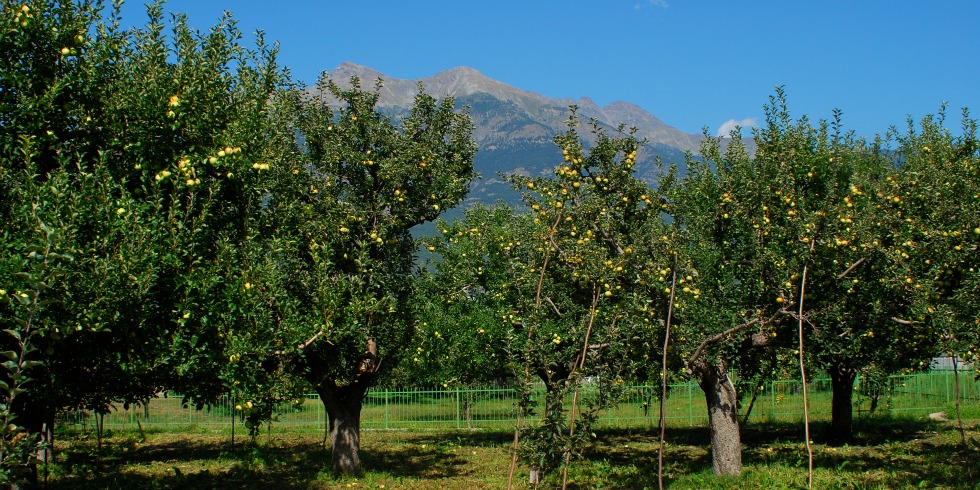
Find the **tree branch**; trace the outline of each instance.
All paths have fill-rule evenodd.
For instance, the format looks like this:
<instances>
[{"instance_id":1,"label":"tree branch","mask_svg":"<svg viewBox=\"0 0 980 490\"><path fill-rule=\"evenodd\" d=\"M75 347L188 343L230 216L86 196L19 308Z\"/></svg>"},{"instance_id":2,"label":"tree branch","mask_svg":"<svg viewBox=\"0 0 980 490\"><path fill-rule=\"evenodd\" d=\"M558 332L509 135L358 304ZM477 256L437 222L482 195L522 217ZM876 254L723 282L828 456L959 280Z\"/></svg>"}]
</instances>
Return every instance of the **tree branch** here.
<instances>
[{"instance_id":1,"label":"tree branch","mask_svg":"<svg viewBox=\"0 0 980 490\"><path fill-rule=\"evenodd\" d=\"M865 257L862 257L849 267L843 272L837 276L836 275L836 280L840 280L844 278L857 267L865 261Z\"/></svg>"},{"instance_id":2,"label":"tree branch","mask_svg":"<svg viewBox=\"0 0 980 490\"><path fill-rule=\"evenodd\" d=\"M727 337L742 330L754 325L765 326L774 322L784 316L792 314L785 309L781 309L765 320L758 318L752 320L736 326L706 339L699 345L691 356L684 362L685 369L690 370L690 366L697 361L706 347L711 344L717 343L723 340Z\"/></svg>"},{"instance_id":3,"label":"tree branch","mask_svg":"<svg viewBox=\"0 0 980 490\"><path fill-rule=\"evenodd\" d=\"M545 296L545 299L549 304L557 315L561 318L563 316L561 312L557 307L550 297Z\"/></svg>"}]
</instances>

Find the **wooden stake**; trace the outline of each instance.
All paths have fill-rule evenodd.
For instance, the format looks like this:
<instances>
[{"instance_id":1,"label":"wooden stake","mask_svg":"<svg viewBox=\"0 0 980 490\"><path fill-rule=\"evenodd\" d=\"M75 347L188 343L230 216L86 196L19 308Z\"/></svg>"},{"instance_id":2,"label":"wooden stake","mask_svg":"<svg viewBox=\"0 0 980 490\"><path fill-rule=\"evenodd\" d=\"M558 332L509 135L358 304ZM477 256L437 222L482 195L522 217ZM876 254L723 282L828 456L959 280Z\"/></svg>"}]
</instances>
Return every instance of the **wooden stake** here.
<instances>
[{"instance_id":1,"label":"wooden stake","mask_svg":"<svg viewBox=\"0 0 980 490\"><path fill-rule=\"evenodd\" d=\"M660 490L664 490L663 473L663 457L665 436L666 410L665 402L667 394L667 378L666 374L667 352L669 344L672 315L672 309L675 295L677 270L677 257L675 253L675 262L672 276L672 280L664 340L661 375L662 379L662 390L660 400L660 406L659 410L660 414L659 420L660 428L658 458L658 482Z\"/></svg>"}]
</instances>

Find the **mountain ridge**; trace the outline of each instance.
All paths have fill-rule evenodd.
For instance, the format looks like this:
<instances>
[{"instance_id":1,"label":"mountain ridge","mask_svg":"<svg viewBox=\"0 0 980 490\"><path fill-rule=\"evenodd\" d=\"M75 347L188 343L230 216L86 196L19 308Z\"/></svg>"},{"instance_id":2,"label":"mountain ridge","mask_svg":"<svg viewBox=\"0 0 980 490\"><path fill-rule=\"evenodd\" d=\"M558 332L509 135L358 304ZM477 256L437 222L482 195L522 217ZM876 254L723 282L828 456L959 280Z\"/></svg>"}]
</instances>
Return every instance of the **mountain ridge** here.
<instances>
[{"instance_id":1,"label":"mountain ridge","mask_svg":"<svg viewBox=\"0 0 980 490\"><path fill-rule=\"evenodd\" d=\"M585 95L579 99L565 98L553 98L533 92L524 90L486 76L474 68L462 66L441 71L430 77L415 79L398 79L366 66L346 61L326 75L342 86L349 86L351 77L357 77L364 87L380 78L383 82L380 92L379 107L410 107L421 83L427 93L438 98L450 96L459 99L481 93L491 94L499 100L512 102L536 121L556 129L564 128L568 107L574 105L578 107L578 113L586 120L595 119L612 128L621 124L638 128L637 136L653 143L663 144L684 151L697 151L703 135L684 132L667 124L641 107L626 101L617 101L601 106Z\"/></svg>"},{"instance_id":2,"label":"mountain ridge","mask_svg":"<svg viewBox=\"0 0 980 490\"><path fill-rule=\"evenodd\" d=\"M378 110L397 118L406 115L420 89L437 98L452 97L458 107L467 111L474 123L473 138L479 148L474 159L475 171L482 176L473 183L467 202L519 204L521 196L500 176L517 173L530 176L548 176L562 159L561 152L553 142L554 136L566 130L570 106L575 106L581 136L588 146L596 140L589 124L593 121L609 135L614 135L620 127L636 129L635 137L647 141L638 153L635 168L637 176L652 185L657 185L665 164L676 164L680 172L684 173L686 152L697 153L704 136L684 132L669 125L641 107L625 101L617 101L601 106L588 97L573 98L554 98L518 88L488 77L471 67L456 67L441 71L432 76L416 79L397 79L372 68L351 62L344 62L323 76L344 88L350 88L355 78L364 89L379 91ZM328 104L340 104L337 99L313 87L307 90Z\"/></svg>"}]
</instances>

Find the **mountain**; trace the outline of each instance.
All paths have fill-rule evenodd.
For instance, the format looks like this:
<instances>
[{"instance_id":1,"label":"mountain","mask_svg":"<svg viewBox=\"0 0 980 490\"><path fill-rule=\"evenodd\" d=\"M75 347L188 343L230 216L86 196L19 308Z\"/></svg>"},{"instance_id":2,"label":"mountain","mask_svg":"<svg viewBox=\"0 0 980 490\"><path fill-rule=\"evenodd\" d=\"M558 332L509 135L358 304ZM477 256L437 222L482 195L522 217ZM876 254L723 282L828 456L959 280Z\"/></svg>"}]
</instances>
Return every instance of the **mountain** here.
<instances>
[{"instance_id":1,"label":"mountain","mask_svg":"<svg viewBox=\"0 0 980 490\"><path fill-rule=\"evenodd\" d=\"M479 147L474 164L482 179L474 183L470 199L482 202L506 201L514 203L519 196L497 175L517 172L529 175L546 175L561 161L561 153L552 140L557 133L564 130L570 105L576 105L584 129L593 118L611 135L621 125L636 128L638 137L649 142L638 154L636 169L640 177L654 184L660 171L655 162L658 156L665 164L674 163L683 164L685 150L696 153L703 136L684 132L668 125L639 106L621 100L601 107L590 99L551 98L514 87L490 78L471 68L457 67L439 73L431 77L414 80L395 79L371 68L346 61L325 75L343 87L350 87L352 77L358 78L362 86L370 89L379 78L383 81L379 94L378 109L395 116L406 114L421 86L427 93L439 98L454 97L457 105L467 110L474 122L473 136ZM587 128L579 131L587 140L592 136Z\"/></svg>"}]
</instances>

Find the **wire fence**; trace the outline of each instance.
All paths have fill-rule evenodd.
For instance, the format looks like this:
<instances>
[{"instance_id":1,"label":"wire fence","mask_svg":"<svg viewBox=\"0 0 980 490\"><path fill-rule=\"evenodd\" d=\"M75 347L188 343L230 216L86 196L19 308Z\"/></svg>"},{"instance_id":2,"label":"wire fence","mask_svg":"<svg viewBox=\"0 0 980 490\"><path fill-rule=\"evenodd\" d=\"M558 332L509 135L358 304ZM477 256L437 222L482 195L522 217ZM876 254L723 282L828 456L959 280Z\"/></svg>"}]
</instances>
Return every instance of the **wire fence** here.
<instances>
[{"instance_id":1,"label":"wire fence","mask_svg":"<svg viewBox=\"0 0 980 490\"><path fill-rule=\"evenodd\" d=\"M510 387L435 389L375 389L366 394L361 415L361 427L367 429L476 429L513 427L516 417L518 392ZM858 378L855 386L853 406L857 419L871 415L873 405L877 413L923 416L945 410L955 402L955 382L952 372L935 371L927 373L889 377L886 383L877 386L878 400L862 393L872 392L866 380ZM104 428L231 427L240 412L235 409L236 401L227 396L214 405L199 411L184 405L180 396L168 394L141 405L132 405L128 408L116 407L104 417ZM751 404L751 421L798 421L803 419L802 388L800 381L771 381L760 386L754 398L748 393L743 398L739 416L743 416ZM660 385L636 385L626 388L624 398L615 406L603 412L598 421L599 428L650 428L658 426ZM703 394L695 382L672 384L666 402L667 426L707 426L706 407ZM327 422L324 408L317 395L311 394L294 403L280 405L272 422L273 426L301 427L322 430ZM831 384L829 379L817 379L808 383L811 420L828 420L831 413ZM971 409L980 407L980 384L972 374L959 374L962 405ZM74 411L62 415L63 424L84 429L95 427L95 418L90 412ZM543 388L535 395L543 399Z\"/></svg>"}]
</instances>

